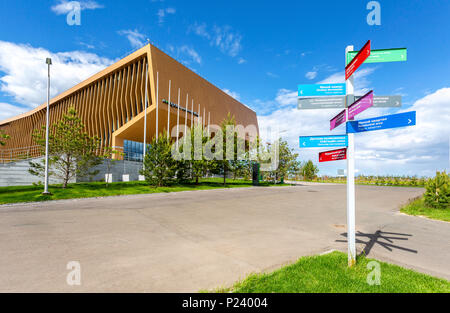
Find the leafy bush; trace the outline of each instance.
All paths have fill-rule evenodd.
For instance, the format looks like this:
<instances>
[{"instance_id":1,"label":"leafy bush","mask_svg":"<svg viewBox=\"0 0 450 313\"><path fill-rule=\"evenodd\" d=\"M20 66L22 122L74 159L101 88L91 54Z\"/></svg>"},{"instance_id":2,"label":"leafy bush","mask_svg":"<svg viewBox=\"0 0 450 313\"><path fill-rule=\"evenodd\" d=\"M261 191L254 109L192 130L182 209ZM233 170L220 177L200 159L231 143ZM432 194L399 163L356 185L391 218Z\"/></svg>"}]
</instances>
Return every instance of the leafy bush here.
<instances>
[{"instance_id":1,"label":"leafy bush","mask_svg":"<svg viewBox=\"0 0 450 313\"><path fill-rule=\"evenodd\" d=\"M314 179L319 171L318 167L310 160L303 165L303 166L301 170L302 176L303 176L305 180L310 181Z\"/></svg>"},{"instance_id":2,"label":"leafy bush","mask_svg":"<svg viewBox=\"0 0 450 313\"><path fill-rule=\"evenodd\" d=\"M433 208L442 209L448 209L450 206L450 176L445 172L441 173L437 171L436 177L428 180L425 186L426 190L424 197L426 205Z\"/></svg>"},{"instance_id":3,"label":"leafy bush","mask_svg":"<svg viewBox=\"0 0 450 313\"><path fill-rule=\"evenodd\" d=\"M177 166L177 161L172 158L171 151L171 143L165 132L159 135L159 140L157 140L155 136L150 143L150 147L144 159L144 168L141 172L141 175L144 175L146 180L150 185L158 187L166 186L174 182L176 178Z\"/></svg>"}]
</instances>

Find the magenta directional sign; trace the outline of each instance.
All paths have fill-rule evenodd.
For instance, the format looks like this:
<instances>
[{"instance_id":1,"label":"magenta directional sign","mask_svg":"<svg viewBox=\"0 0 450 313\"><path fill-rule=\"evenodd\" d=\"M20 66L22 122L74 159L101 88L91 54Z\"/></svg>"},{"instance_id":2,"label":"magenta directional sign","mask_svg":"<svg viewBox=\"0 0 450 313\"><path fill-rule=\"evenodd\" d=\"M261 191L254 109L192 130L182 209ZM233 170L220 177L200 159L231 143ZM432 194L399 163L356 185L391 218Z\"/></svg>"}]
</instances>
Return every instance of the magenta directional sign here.
<instances>
[{"instance_id":1,"label":"magenta directional sign","mask_svg":"<svg viewBox=\"0 0 450 313\"><path fill-rule=\"evenodd\" d=\"M332 130L342 124L346 122L346 111L344 110L336 116L331 120L330 121L330 130Z\"/></svg>"},{"instance_id":2,"label":"magenta directional sign","mask_svg":"<svg viewBox=\"0 0 450 313\"><path fill-rule=\"evenodd\" d=\"M351 105L348 109L348 119L351 120L358 114L373 106L374 102L373 100L374 98L373 91L371 91L367 93L367 94L360 98Z\"/></svg>"}]
</instances>

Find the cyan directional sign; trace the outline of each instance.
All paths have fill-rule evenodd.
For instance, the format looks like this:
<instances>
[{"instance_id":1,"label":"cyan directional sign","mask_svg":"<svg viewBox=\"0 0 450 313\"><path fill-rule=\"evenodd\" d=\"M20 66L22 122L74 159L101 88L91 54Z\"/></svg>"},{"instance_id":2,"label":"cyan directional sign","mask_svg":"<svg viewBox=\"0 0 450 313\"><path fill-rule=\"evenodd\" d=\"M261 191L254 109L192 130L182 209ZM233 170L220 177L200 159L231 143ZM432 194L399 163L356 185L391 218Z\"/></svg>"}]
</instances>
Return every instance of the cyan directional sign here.
<instances>
[{"instance_id":1,"label":"cyan directional sign","mask_svg":"<svg viewBox=\"0 0 450 313\"><path fill-rule=\"evenodd\" d=\"M362 132L379 130L388 129L401 127L412 126L416 125L416 111L408 112L397 114L383 116L356 121L351 121L347 123L347 133L357 133Z\"/></svg>"},{"instance_id":2,"label":"cyan directional sign","mask_svg":"<svg viewBox=\"0 0 450 313\"><path fill-rule=\"evenodd\" d=\"M333 147L348 147L348 135L335 135L333 136L300 136L300 148L312 148Z\"/></svg>"},{"instance_id":3,"label":"cyan directional sign","mask_svg":"<svg viewBox=\"0 0 450 313\"><path fill-rule=\"evenodd\" d=\"M346 83L340 84L314 84L298 85L298 97L304 97L327 96L340 96L346 94Z\"/></svg>"}]
</instances>

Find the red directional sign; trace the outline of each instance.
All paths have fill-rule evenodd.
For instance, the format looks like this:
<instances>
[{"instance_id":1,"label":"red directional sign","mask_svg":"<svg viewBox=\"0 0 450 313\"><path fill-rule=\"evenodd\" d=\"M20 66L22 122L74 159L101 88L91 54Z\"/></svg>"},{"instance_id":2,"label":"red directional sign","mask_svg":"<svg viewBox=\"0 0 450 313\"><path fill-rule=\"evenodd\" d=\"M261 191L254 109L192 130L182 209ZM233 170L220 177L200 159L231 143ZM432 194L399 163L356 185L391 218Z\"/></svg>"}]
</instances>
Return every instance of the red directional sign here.
<instances>
[{"instance_id":1,"label":"red directional sign","mask_svg":"<svg viewBox=\"0 0 450 313\"><path fill-rule=\"evenodd\" d=\"M345 76L346 80L358 69L361 64L363 64L366 59L370 56L371 52L371 41L369 40L353 59L346 67L345 70Z\"/></svg>"},{"instance_id":2,"label":"red directional sign","mask_svg":"<svg viewBox=\"0 0 450 313\"><path fill-rule=\"evenodd\" d=\"M344 149L339 149L325 152L319 153L319 162L325 162L334 161L343 160L347 159L347 148L342 148Z\"/></svg>"}]
</instances>

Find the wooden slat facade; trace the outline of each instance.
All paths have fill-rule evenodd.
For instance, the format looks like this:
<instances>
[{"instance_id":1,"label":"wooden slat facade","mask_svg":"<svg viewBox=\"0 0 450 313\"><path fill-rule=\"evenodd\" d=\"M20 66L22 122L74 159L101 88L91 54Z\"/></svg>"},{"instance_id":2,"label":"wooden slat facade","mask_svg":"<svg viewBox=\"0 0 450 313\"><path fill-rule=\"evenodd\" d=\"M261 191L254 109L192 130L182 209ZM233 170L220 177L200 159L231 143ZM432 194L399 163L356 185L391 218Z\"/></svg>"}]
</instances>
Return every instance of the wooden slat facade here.
<instances>
[{"instance_id":1,"label":"wooden slat facade","mask_svg":"<svg viewBox=\"0 0 450 313\"><path fill-rule=\"evenodd\" d=\"M151 139L156 133L156 76L159 71L159 133L167 128L167 113L168 105L162 101L168 98L168 81L172 80L172 102L177 102L178 88L181 92L181 101L180 107L185 107L184 100L189 93L189 102L194 101L197 107L200 103L203 112L198 112L199 117L206 119L211 116L210 124L219 124L229 112L235 116L238 124L245 126L252 125L258 126L255 112L234 99L152 45L147 45L95 75L54 98L50 102L50 124L57 122L70 107L75 107L85 126L87 131L91 136L95 135L101 138L101 147L118 147L123 146L123 140L130 140L143 142L146 70L148 61L148 107L147 115L148 119L147 140ZM3 152L30 148L36 145L33 141L32 136L33 131L42 127L45 123L46 103L29 112L0 122L0 128L10 136L6 146L0 147L0 159ZM170 120L171 128L176 125L177 115L177 109L171 108ZM185 118L192 118L180 110L180 124L184 125ZM53 79L57 79L58 73L52 73ZM39 153L33 148L32 154Z\"/></svg>"}]
</instances>

